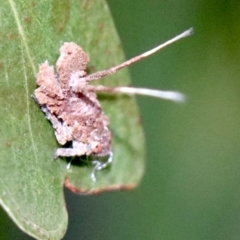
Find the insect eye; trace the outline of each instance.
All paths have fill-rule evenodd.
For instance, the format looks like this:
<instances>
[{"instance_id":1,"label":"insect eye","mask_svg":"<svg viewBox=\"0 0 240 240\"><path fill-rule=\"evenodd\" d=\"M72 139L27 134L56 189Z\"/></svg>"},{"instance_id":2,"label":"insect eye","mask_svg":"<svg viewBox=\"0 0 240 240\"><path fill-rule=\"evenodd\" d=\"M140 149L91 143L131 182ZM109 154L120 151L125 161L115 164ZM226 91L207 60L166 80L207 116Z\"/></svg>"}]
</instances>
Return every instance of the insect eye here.
<instances>
[{"instance_id":1,"label":"insect eye","mask_svg":"<svg viewBox=\"0 0 240 240\"><path fill-rule=\"evenodd\" d=\"M102 146L100 142L95 142L91 144L91 148L94 153L97 154L95 153L100 153L102 150Z\"/></svg>"}]
</instances>

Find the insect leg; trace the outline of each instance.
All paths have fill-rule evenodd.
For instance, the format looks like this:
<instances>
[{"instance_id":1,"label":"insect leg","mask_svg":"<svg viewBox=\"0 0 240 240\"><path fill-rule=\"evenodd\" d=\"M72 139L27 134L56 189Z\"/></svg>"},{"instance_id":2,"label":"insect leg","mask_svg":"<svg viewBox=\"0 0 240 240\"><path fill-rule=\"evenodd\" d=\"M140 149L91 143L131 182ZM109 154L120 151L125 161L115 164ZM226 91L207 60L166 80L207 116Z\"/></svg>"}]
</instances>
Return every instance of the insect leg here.
<instances>
[{"instance_id":1,"label":"insect leg","mask_svg":"<svg viewBox=\"0 0 240 240\"><path fill-rule=\"evenodd\" d=\"M94 167L91 174L91 178L93 182L96 182L96 174L95 176L96 171L100 171L104 169L110 165L112 164L113 158L113 154L114 153L110 152L107 160L105 163L103 163L97 160L92 161L92 163L94 166Z\"/></svg>"}]
</instances>

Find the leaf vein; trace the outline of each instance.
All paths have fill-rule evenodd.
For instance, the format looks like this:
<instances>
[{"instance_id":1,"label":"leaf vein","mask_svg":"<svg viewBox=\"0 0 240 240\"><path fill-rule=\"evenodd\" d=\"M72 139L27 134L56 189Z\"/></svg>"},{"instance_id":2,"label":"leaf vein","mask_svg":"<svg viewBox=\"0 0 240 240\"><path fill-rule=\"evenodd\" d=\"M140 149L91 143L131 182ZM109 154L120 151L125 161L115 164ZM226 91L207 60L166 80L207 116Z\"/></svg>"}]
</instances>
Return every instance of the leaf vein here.
<instances>
[{"instance_id":1,"label":"leaf vein","mask_svg":"<svg viewBox=\"0 0 240 240\"><path fill-rule=\"evenodd\" d=\"M16 6L14 0L8 0L12 10L13 14L14 17L16 22L19 33L22 39L23 44L26 51L27 56L31 65L34 75L36 75L36 69L32 59L30 53L29 47L28 47L26 38L24 32L23 27L22 27L18 12L17 11Z\"/></svg>"},{"instance_id":2,"label":"leaf vein","mask_svg":"<svg viewBox=\"0 0 240 240\"><path fill-rule=\"evenodd\" d=\"M37 159L37 153L35 143L34 141L32 128L31 123L30 110L29 101L30 103L29 98L28 82L27 78L26 69L24 64L24 60L23 51L22 54L22 63L23 67L24 81L25 79L24 84L25 82L24 86L26 93L26 103L27 119L29 131L30 135L31 143L33 147L34 157L37 162L38 157Z\"/></svg>"}]
</instances>

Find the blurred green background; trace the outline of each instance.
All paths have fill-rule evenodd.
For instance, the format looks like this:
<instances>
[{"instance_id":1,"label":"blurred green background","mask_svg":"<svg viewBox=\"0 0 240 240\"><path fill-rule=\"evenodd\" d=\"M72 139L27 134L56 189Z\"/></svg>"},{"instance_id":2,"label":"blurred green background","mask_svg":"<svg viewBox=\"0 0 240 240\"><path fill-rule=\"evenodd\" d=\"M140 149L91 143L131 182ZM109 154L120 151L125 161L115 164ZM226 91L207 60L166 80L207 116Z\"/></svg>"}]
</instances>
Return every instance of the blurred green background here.
<instances>
[{"instance_id":1,"label":"blurred green background","mask_svg":"<svg viewBox=\"0 0 240 240\"><path fill-rule=\"evenodd\" d=\"M122 43L127 58L134 56L182 32L190 27L194 27L195 31L194 35L171 46L159 53L131 67L130 70L134 86L178 90L187 95L187 102L181 105L144 97L138 97L138 101L141 112L143 125L146 135L146 173L140 186L135 191L106 193L98 196L84 196L76 195L66 191L67 208L69 213L69 225L67 233L64 239L114 239L118 240L127 239L202 240L211 239L240 239L240 125L240 7L239 0L205 0L199 1L179 0L108 0ZM0 211L1 239L32 239L20 231L11 221L1 209Z\"/></svg>"}]
</instances>

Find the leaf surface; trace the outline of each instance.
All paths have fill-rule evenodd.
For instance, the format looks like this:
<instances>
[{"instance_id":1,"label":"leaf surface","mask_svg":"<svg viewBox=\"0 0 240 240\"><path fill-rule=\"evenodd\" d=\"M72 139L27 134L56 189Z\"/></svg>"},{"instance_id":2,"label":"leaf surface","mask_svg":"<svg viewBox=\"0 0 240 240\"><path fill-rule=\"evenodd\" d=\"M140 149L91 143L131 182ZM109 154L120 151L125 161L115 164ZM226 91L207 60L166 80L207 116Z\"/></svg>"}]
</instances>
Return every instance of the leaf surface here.
<instances>
[{"instance_id":1,"label":"leaf surface","mask_svg":"<svg viewBox=\"0 0 240 240\"><path fill-rule=\"evenodd\" d=\"M63 184L75 192L94 193L116 189L131 189L139 183L144 170L144 139L137 108L134 98L125 96L111 96L101 95L100 99L105 113L109 116L113 138L113 164L109 168L96 173L96 183L91 178L92 166L79 159L74 160L69 170L65 168L68 159L59 159L53 162L53 153L58 146L51 125L44 116L37 104L32 100L31 95L36 87L36 76L39 64L47 60L54 65L59 55L59 48L64 41L73 41L82 47L90 56L89 73L116 65L124 60L119 40L108 8L103 0L79 1L75 0L27 1L1 0L0 19L1 32L0 39L0 96L1 100L0 111L1 118L0 131L0 203L8 214L21 229L30 235L38 239L59 239L63 237L67 226L67 215L63 193ZM126 69L97 83L112 86L129 85L129 77Z\"/></svg>"}]
</instances>

